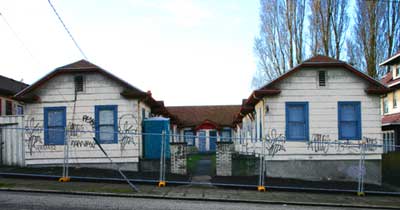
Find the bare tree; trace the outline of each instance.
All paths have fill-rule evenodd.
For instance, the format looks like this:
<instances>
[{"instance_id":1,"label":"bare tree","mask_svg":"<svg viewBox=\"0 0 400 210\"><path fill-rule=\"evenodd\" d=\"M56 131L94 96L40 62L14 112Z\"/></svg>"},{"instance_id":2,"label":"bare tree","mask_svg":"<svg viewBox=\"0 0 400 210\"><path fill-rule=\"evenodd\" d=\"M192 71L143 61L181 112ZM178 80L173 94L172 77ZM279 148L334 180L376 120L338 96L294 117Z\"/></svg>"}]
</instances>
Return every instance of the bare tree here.
<instances>
[{"instance_id":1,"label":"bare tree","mask_svg":"<svg viewBox=\"0 0 400 210\"><path fill-rule=\"evenodd\" d=\"M348 1L346 0L332 0L332 16L331 14L332 21L331 19L332 27L332 36L333 34L332 41L333 43L331 44L332 48L331 52L331 56L337 59L340 59L341 52L344 50L342 48L345 41L345 37L346 33L349 23L349 16L347 11L348 7Z\"/></svg>"},{"instance_id":2,"label":"bare tree","mask_svg":"<svg viewBox=\"0 0 400 210\"><path fill-rule=\"evenodd\" d=\"M400 48L399 43L400 45L400 20L399 22L400 14L400 1L387 1L386 3L385 20L385 36L387 40L386 42L387 44L386 49L387 47L387 52L386 56L389 57L396 53Z\"/></svg>"},{"instance_id":3,"label":"bare tree","mask_svg":"<svg viewBox=\"0 0 400 210\"><path fill-rule=\"evenodd\" d=\"M342 47L345 41L345 36L349 23L349 17L347 11L349 5L347 0L309 0L309 6L311 11L309 18L310 25L311 45L311 50L313 55L320 54L333 57L337 59L340 59L341 52L343 51Z\"/></svg>"},{"instance_id":4,"label":"bare tree","mask_svg":"<svg viewBox=\"0 0 400 210\"><path fill-rule=\"evenodd\" d=\"M350 46L351 49L355 50L357 55L361 58L361 62L363 62L359 65L363 68L366 68L368 75L377 78L380 72L378 72L379 67L378 65L379 61L382 61L385 53L386 52L385 48L384 29L384 18L385 8L383 4L385 2L377 1L371 1L357 0L356 5L357 9L356 14L356 19L354 28L355 32L355 37L353 38L357 41L353 41L353 46Z\"/></svg>"},{"instance_id":5,"label":"bare tree","mask_svg":"<svg viewBox=\"0 0 400 210\"><path fill-rule=\"evenodd\" d=\"M310 27L312 39L312 47L311 45L313 55L322 54L330 57L331 43L331 28L332 22L331 24L332 18L332 0L310 0L309 2L311 10L311 15L309 16L311 25Z\"/></svg>"},{"instance_id":6,"label":"bare tree","mask_svg":"<svg viewBox=\"0 0 400 210\"><path fill-rule=\"evenodd\" d=\"M303 31L305 8L305 0L298 1L288 0L261 0L260 20L261 18L260 36L256 38L254 47L258 62L258 70L253 77L253 86L258 87L267 81L269 81L277 77L285 72L301 61L304 55L303 40Z\"/></svg>"}]
</instances>

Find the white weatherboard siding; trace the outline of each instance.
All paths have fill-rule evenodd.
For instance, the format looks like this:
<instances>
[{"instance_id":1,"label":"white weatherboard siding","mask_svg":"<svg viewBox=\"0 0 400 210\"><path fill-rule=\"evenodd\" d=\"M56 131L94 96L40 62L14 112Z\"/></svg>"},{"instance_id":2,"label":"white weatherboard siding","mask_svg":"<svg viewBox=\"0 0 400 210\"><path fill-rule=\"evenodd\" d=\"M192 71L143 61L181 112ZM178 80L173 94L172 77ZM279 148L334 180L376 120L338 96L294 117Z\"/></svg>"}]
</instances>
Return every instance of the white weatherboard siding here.
<instances>
[{"instance_id":1,"label":"white weatherboard siding","mask_svg":"<svg viewBox=\"0 0 400 210\"><path fill-rule=\"evenodd\" d=\"M309 110L309 139L314 140L313 135L316 134L326 135L325 139L329 139L332 143L326 151L314 151L308 147L308 141L286 141L284 144L284 150L279 151L272 159L283 160L297 159L310 160L314 159L323 160L359 159L359 149L354 147L349 150L345 144L337 145L338 137L338 101L361 101L361 117L362 137L366 137L374 139L373 143L382 144L381 130L380 101L379 95L367 95L364 91L368 86L367 82L361 79L345 69L331 69L315 68L311 69L303 69L296 72L275 86L282 91L279 95L266 97L255 106L256 111L262 108L263 116L263 136L270 134L272 129L276 130L276 134L284 136L286 123L285 111L285 102L308 102ZM261 147L261 142L253 143L249 140L238 147L241 152L250 151L255 151L259 154ZM373 148L371 147L367 153L366 159L381 159L382 148ZM327 87L318 87L318 71L325 70L327 74ZM242 133L243 136L250 136L249 131L251 127L248 123L253 123L247 115L243 120ZM269 112L265 113L265 106L269 106ZM350 141L350 143L359 143L359 141ZM346 141L341 141L341 143L346 143Z\"/></svg>"},{"instance_id":2,"label":"white weatherboard siding","mask_svg":"<svg viewBox=\"0 0 400 210\"><path fill-rule=\"evenodd\" d=\"M25 112L25 126L32 129L32 133L26 133L25 136L26 165L41 164L53 164L62 163L64 155L63 149L64 145L44 145L44 135L43 131L33 130L36 128L43 128L44 111L44 107L58 107L62 106L66 107L67 122L67 126L74 122L77 133L68 136L70 144L70 163L109 163L99 148L94 144L93 137L95 136L93 127L89 121L95 118L95 105L117 105L118 109L118 126L119 130L118 139L118 144L101 144L114 162L138 162L141 148L141 135L127 135L123 133L141 132L142 108L144 107L147 113L151 110L142 103L137 100L123 98L120 94L123 89L118 83L100 74L83 74L85 78L84 92L78 92L75 108L75 115L73 115L74 105L74 74L64 74L54 77L39 88L34 93L40 97L40 102L27 104ZM29 139L37 139L37 143L29 142Z\"/></svg>"}]
</instances>

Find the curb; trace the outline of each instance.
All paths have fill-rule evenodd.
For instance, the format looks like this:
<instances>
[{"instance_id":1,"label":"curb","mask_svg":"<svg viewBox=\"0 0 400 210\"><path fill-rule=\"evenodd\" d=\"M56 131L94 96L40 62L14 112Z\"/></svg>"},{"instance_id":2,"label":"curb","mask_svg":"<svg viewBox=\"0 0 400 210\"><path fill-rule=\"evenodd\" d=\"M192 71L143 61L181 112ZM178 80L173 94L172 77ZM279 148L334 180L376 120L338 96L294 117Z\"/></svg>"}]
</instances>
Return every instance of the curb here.
<instances>
[{"instance_id":1,"label":"curb","mask_svg":"<svg viewBox=\"0 0 400 210\"><path fill-rule=\"evenodd\" d=\"M181 197L176 196L144 194L106 193L93 192L75 191L46 190L37 189L21 188L6 188L0 187L0 191L18 192L41 193L48 193L61 194L76 195L97 196L110 197L133 198L156 199L180 200L195 201L208 201L217 202L244 203L263 204L286 205L312 206L314 206L350 208L377 209L399 209L399 206L383 206L373 205L351 204L323 203L309 202L277 201L255 200L251 200L231 199L229 198L225 199L203 198Z\"/></svg>"}]
</instances>

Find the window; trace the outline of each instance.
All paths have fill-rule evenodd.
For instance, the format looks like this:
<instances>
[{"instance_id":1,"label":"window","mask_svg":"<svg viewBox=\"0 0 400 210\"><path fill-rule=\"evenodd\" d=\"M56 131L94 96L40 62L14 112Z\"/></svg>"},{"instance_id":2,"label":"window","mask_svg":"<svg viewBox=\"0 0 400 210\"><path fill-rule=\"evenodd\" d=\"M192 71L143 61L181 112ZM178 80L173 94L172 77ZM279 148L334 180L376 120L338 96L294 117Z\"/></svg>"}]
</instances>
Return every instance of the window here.
<instances>
[{"instance_id":1,"label":"window","mask_svg":"<svg viewBox=\"0 0 400 210\"><path fill-rule=\"evenodd\" d=\"M74 77L75 91L78 92L83 92L84 90L84 77L81 75L76 76Z\"/></svg>"},{"instance_id":2,"label":"window","mask_svg":"<svg viewBox=\"0 0 400 210\"><path fill-rule=\"evenodd\" d=\"M319 86L321 87L325 87L326 85L326 72L324 71L319 71L318 74L319 82Z\"/></svg>"},{"instance_id":3,"label":"window","mask_svg":"<svg viewBox=\"0 0 400 210\"><path fill-rule=\"evenodd\" d=\"M393 92L393 100L392 98L393 102L393 108L396 108L397 106L397 99L396 92Z\"/></svg>"},{"instance_id":4,"label":"window","mask_svg":"<svg viewBox=\"0 0 400 210\"><path fill-rule=\"evenodd\" d=\"M309 138L309 132L308 111L308 102L286 102L286 136L287 140L308 140Z\"/></svg>"},{"instance_id":5,"label":"window","mask_svg":"<svg viewBox=\"0 0 400 210\"><path fill-rule=\"evenodd\" d=\"M397 65L395 68L395 77L399 77L400 75L400 65Z\"/></svg>"},{"instance_id":6,"label":"window","mask_svg":"<svg viewBox=\"0 0 400 210\"><path fill-rule=\"evenodd\" d=\"M2 114L2 100L0 98L0 117Z\"/></svg>"},{"instance_id":7,"label":"window","mask_svg":"<svg viewBox=\"0 0 400 210\"><path fill-rule=\"evenodd\" d=\"M109 105L105 106L95 106L95 121L96 135L96 139L100 142L98 143L104 144L117 143L118 141L118 135L117 114L117 106L115 105Z\"/></svg>"},{"instance_id":8,"label":"window","mask_svg":"<svg viewBox=\"0 0 400 210\"><path fill-rule=\"evenodd\" d=\"M16 110L16 115L23 115L24 113L23 106L21 105L17 105Z\"/></svg>"},{"instance_id":9,"label":"window","mask_svg":"<svg viewBox=\"0 0 400 210\"><path fill-rule=\"evenodd\" d=\"M184 140L187 144L188 145L190 146L194 145L194 135L193 131L189 130L185 130L187 131L184 131Z\"/></svg>"},{"instance_id":10,"label":"window","mask_svg":"<svg viewBox=\"0 0 400 210\"><path fill-rule=\"evenodd\" d=\"M146 120L146 112L145 108L142 108L142 122L145 118Z\"/></svg>"},{"instance_id":11,"label":"window","mask_svg":"<svg viewBox=\"0 0 400 210\"><path fill-rule=\"evenodd\" d=\"M47 107L45 108L44 109L44 134L45 138L44 139L44 143L47 145L63 145L64 143L65 136L66 116L66 108L64 107Z\"/></svg>"},{"instance_id":12,"label":"window","mask_svg":"<svg viewBox=\"0 0 400 210\"><path fill-rule=\"evenodd\" d=\"M224 128L221 132L221 141L231 141L231 130L228 128Z\"/></svg>"},{"instance_id":13,"label":"window","mask_svg":"<svg viewBox=\"0 0 400 210\"><path fill-rule=\"evenodd\" d=\"M12 105L12 101L6 101L6 115L13 115Z\"/></svg>"},{"instance_id":14,"label":"window","mask_svg":"<svg viewBox=\"0 0 400 210\"><path fill-rule=\"evenodd\" d=\"M338 122L339 136L339 140L360 140L361 138L361 103L359 102L338 102Z\"/></svg>"},{"instance_id":15,"label":"window","mask_svg":"<svg viewBox=\"0 0 400 210\"><path fill-rule=\"evenodd\" d=\"M388 100L386 96L383 100L383 112L384 114L388 113Z\"/></svg>"}]
</instances>

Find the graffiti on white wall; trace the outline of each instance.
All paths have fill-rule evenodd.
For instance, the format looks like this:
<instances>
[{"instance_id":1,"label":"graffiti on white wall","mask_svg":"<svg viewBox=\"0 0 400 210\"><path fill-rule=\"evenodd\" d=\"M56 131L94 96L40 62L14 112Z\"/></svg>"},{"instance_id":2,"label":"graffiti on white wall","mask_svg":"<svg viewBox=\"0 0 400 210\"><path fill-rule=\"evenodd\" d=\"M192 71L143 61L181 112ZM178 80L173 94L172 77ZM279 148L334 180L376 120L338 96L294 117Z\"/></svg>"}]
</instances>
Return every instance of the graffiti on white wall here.
<instances>
[{"instance_id":1,"label":"graffiti on white wall","mask_svg":"<svg viewBox=\"0 0 400 210\"><path fill-rule=\"evenodd\" d=\"M121 116L120 115L118 122L119 141L121 153L125 150L126 145L132 144L134 145L138 144L139 138L137 127L138 123L138 121L137 117L132 114L125 114Z\"/></svg>"},{"instance_id":2,"label":"graffiti on white wall","mask_svg":"<svg viewBox=\"0 0 400 210\"><path fill-rule=\"evenodd\" d=\"M43 127L40 123L40 122L35 120L35 118L31 117L27 117L27 119L25 123L25 141L27 145L29 152L30 156L31 155L35 152L50 151L55 151L57 146L53 145L44 145L42 138Z\"/></svg>"},{"instance_id":3,"label":"graffiti on white wall","mask_svg":"<svg viewBox=\"0 0 400 210\"><path fill-rule=\"evenodd\" d=\"M363 143L365 144L365 151L376 151L379 147L377 138L363 137L363 139L358 141L348 140L330 140L329 135L319 134L312 134L312 139L307 144L307 149L316 153L321 152L326 155L329 151L338 152L360 153Z\"/></svg>"},{"instance_id":4,"label":"graffiti on white wall","mask_svg":"<svg viewBox=\"0 0 400 210\"><path fill-rule=\"evenodd\" d=\"M271 129L269 133L266 136L266 138L265 145L269 155L272 157L277 154L277 153L282 151L286 151L285 145L286 141L286 139L284 135L282 134L277 134L279 133L275 130L277 129Z\"/></svg>"}]
</instances>

